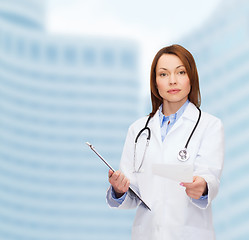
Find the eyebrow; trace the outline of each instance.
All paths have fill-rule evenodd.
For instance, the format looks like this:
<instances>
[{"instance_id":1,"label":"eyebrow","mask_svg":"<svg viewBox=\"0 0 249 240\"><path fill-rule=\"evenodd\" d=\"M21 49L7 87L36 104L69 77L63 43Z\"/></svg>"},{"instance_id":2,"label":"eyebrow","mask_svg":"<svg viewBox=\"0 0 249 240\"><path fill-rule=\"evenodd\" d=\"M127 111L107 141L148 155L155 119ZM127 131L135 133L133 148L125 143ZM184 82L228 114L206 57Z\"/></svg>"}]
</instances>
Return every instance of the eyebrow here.
<instances>
[{"instance_id":1,"label":"eyebrow","mask_svg":"<svg viewBox=\"0 0 249 240\"><path fill-rule=\"evenodd\" d=\"M186 67L184 65L180 65L175 68L177 69L181 67ZM167 70L169 69L164 68L160 68L160 69Z\"/></svg>"}]
</instances>

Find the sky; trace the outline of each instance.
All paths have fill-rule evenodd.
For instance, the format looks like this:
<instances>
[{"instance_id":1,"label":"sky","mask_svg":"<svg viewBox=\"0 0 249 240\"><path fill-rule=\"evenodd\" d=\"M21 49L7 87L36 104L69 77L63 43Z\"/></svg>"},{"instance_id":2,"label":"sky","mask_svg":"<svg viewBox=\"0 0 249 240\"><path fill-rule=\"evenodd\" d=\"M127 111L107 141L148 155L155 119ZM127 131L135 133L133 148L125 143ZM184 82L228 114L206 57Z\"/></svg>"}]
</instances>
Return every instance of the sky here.
<instances>
[{"instance_id":1,"label":"sky","mask_svg":"<svg viewBox=\"0 0 249 240\"><path fill-rule=\"evenodd\" d=\"M48 0L48 5L46 26L49 32L69 35L105 37L120 37L124 39L130 39L136 41L141 47L141 58L140 71L142 78L146 78L147 84L149 76L150 66L154 56L159 49L170 44L175 43L185 36L204 26L206 21L210 18L223 0L210 0L206 1L194 0L155 0L151 1L139 0L128 0L124 1L110 0Z\"/></svg>"}]
</instances>

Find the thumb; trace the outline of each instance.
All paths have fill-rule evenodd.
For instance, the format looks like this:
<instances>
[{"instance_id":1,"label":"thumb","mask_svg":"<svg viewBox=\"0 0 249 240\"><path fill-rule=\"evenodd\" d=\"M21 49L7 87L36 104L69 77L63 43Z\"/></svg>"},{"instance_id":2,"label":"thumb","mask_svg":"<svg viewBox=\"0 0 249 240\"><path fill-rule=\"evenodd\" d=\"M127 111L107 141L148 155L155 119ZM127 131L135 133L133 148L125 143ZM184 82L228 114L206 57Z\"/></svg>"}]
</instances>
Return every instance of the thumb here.
<instances>
[{"instance_id":1,"label":"thumb","mask_svg":"<svg viewBox=\"0 0 249 240\"><path fill-rule=\"evenodd\" d=\"M196 177L194 175L193 180L192 182L181 182L180 185L187 188L191 188L192 187L194 182L196 181Z\"/></svg>"},{"instance_id":2,"label":"thumb","mask_svg":"<svg viewBox=\"0 0 249 240\"><path fill-rule=\"evenodd\" d=\"M198 181L198 176L194 176L193 179L193 183Z\"/></svg>"}]
</instances>

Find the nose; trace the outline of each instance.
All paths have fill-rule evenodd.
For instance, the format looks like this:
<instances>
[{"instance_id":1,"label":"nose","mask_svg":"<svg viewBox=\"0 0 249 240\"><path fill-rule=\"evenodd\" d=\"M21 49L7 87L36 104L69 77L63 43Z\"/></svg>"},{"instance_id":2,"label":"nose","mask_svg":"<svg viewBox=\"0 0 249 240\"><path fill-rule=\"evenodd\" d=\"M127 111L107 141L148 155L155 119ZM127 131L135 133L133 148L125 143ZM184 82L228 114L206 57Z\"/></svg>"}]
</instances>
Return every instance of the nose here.
<instances>
[{"instance_id":1,"label":"nose","mask_svg":"<svg viewBox=\"0 0 249 240\"><path fill-rule=\"evenodd\" d=\"M171 74L169 80L169 84L171 85L175 85L176 83L176 78L174 74Z\"/></svg>"}]
</instances>

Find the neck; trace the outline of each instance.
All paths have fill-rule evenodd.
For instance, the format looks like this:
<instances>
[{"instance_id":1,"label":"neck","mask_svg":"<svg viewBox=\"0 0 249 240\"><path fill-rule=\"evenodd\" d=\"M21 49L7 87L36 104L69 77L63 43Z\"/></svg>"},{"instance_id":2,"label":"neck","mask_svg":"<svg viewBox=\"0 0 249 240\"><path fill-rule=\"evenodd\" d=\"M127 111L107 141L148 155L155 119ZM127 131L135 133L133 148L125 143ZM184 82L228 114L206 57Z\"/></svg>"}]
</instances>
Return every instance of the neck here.
<instances>
[{"instance_id":1,"label":"neck","mask_svg":"<svg viewBox=\"0 0 249 240\"><path fill-rule=\"evenodd\" d=\"M181 108L186 101L186 100L182 102L173 102L163 101L163 114L166 116L170 116L168 115L174 114Z\"/></svg>"}]
</instances>

